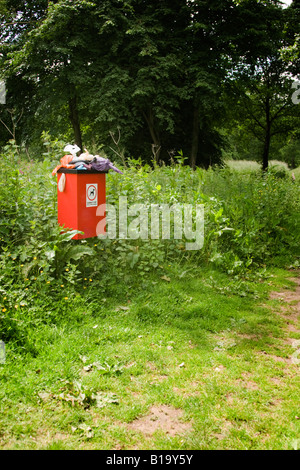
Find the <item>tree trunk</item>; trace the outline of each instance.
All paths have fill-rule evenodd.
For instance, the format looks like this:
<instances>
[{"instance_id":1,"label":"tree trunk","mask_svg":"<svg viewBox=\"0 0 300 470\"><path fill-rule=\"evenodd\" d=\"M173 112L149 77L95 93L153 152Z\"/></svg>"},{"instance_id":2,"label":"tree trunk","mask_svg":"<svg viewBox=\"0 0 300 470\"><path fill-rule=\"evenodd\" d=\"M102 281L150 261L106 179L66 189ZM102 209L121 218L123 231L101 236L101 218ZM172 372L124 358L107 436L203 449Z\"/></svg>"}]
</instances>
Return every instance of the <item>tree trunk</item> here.
<instances>
[{"instance_id":1,"label":"tree trunk","mask_svg":"<svg viewBox=\"0 0 300 470\"><path fill-rule=\"evenodd\" d=\"M271 136L271 127L270 106L270 100L267 96L265 105L266 105L265 109L266 113L266 130L264 143L263 158L263 171L266 171L268 168L269 159L269 155Z\"/></svg>"},{"instance_id":2,"label":"tree trunk","mask_svg":"<svg viewBox=\"0 0 300 470\"><path fill-rule=\"evenodd\" d=\"M264 145L263 158L263 171L266 171L268 168L269 158L270 142L271 138L270 133L270 129L268 128L266 132Z\"/></svg>"},{"instance_id":3,"label":"tree trunk","mask_svg":"<svg viewBox=\"0 0 300 470\"><path fill-rule=\"evenodd\" d=\"M152 148L153 153L155 156L156 161L158 161L161 151L161 144L158 130L156 129L155 124L154 116L152 108L150 108L147 115L144 111L143 115L147 123L152 140L153 141Z\"/></svg>"},{"instance_id":4,"label":"tree trunk","mask_svg":"<svg viewBox=\"0 0 300 470\"><path fill-rule=\"evenodd\" d=\"M75 143L82 151L83 149L82 138L80 126L79 115L78 111L77 100L76 91L74 90L70 98L69 99L69 117L73 128L74 134Z\"/></svg>"},{"instance_id":5,"label":"tree trunk","mask_svg":"<svg viewBox=\"0 0 300 470\"><path fill-rule=\"evenodd\" d=\"M191 166L193 170L195 170L197 161L198 150L199 146L199 111L198 107L194 106L193 116L193 120L192 141L192 145L190 159L190 166Z\"/></svg>"}]
</instances>

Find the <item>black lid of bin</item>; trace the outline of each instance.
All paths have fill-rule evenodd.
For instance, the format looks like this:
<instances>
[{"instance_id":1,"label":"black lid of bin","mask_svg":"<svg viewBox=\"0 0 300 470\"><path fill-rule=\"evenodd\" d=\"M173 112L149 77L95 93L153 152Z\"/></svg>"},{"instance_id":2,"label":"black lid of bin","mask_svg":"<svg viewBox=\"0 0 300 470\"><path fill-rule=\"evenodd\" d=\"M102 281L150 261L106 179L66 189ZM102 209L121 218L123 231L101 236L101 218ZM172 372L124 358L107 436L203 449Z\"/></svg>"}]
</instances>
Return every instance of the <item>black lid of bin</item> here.
<instances>
[{"instance_id":1,"label":"black lid of bin","mask_svg":"<svg viewBox=\"0 0 300 470\"><path fill-rule=\"evenodd\" d=\"M72 169L64 168L60 168L57 172L57 173L74 174L100 174L98 173L106 174L109 172L107 171L98 171L93 169L89 170L90 169L82 170Z\"/></svg>"}]
</instances>

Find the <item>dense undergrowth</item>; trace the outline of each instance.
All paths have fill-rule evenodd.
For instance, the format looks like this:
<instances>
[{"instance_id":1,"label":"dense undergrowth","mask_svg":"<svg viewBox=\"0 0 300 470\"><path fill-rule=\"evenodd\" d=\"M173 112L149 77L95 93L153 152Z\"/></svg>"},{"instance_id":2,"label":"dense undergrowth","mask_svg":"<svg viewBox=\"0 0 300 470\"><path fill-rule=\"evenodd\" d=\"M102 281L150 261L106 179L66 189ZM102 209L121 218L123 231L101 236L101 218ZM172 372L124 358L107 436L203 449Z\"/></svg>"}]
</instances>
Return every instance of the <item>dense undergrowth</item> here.
<instances>
[{"instance_id":1,"label":"dense undergrowth","mask_svg":"<svg viewBox=\"0 0 300 470\"><path fill-rule=\"evenodd\" d=\"M80 321L76 314L80 306L92 315L99 310L98 294L123 298L126 285L127 295L131 291L145 290L153 273L167 278L167 266L177 265L186 267L190 270L212 266L230 275L239 291L242 282L262 275L266 266L285 267L290 266L299 267L300 253L300 189L298 173L292 174L274 167L266 174L261 174L260 170L238 172L231 168L192 171L180 156L171 166L149 166L131 159L121 175L112 172L107 175L107 203L118 204L119 196L127 196L128 203L159 204L205 204L205 232L203 249L196 251L185 251L184 240L111 240L93 239L78 241L72 240L73 232L62 232L57 223L56 191L56 179L50 174L57 161L48 157L42 162L32 161L21 155L12 143L3 150L0 161L0 339L9 344L11 348L22 353L38 354L38 347L35 333L39 326Z\"/></svg>"}]
</instances>

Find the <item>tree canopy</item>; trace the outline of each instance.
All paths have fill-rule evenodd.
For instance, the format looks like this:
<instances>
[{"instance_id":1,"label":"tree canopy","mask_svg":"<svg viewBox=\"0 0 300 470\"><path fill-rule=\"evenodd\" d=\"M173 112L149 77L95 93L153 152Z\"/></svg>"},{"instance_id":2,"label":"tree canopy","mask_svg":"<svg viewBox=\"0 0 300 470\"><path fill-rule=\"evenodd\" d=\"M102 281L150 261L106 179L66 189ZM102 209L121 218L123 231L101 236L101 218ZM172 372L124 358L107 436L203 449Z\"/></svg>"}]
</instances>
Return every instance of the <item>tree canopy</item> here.
<instances>
[{"instance_id":1,"label":"tree canopy","mask_svg":"<svg viewBox=\"0 0 300 470\"><path fill-rule=\"evenodd\" d=\"M284 9L280 1L236 0L160 0L109 0L98 2L91 0L65 0L49 1L1 0L0 63L2 77L6 79L8 92L7 106L0 109L0 117L5 125L0 130L0 142L9 139L10 119L18 124L13 127L17 142L30 146L38 141L43 130L47 130L54 136L60 135L75 142L82 148L87 145L110 147L112 134L119 132L126 155L166 161L181 149L188 158L191 166L206 166L221 162L222 154L231 138L231 130L238 118L245 131L253 134L261 146L260 155L265 169L268 165L271 140L276 133L282 133L282 146L299 125L299 109L291 100L291 84L299 72L299 57L296 46L299 40L299 1L293 1L291 7Z\"/></svg>"}]
</instances>

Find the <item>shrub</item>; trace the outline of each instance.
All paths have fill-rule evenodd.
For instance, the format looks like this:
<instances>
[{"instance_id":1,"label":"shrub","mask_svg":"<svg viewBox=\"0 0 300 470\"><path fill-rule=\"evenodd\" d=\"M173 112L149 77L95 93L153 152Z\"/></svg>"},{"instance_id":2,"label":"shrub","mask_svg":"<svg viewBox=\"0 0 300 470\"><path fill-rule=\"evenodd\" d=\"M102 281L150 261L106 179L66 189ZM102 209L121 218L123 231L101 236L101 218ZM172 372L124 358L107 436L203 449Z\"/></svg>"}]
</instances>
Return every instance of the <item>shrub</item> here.
<instances>
[{"instance_id":1,"label":"shrub","mask_svg":"<svg viewBox=\"0 0 300 470\"><path fill-rule=\"evenodd\" d=\"M286 265L295 262L299 256L300 238L300 185L291 178L279 178L274 166L266 173L230 168L204 170L199 168L194 171L184 163L182 156L170 166L143 166L139 160L130 160L122 176L112 172L107 175L107 202L118 205L119 196L127 196L129 205L135 203L172 205L176 203L203 204L205 209L205 233L203 249L193 252L185 251L183 240L125 240L72 240L73 232L63 232L57 223L56 204L56 180L51 175L53 164L47 158L42 162L35 162L20 158L15 146L12 142L1 155L0 166L2 177L0 185L0 267L1 271L0 310L0 336L28 349L35 343L31 333L33 327L43 323L60 321L65 315L71 315L75 300L88 305L93 302L98 292L104 293L123 294L120 278L130 288L142 283L147 286L149 275L156 273L167 281L164 268L168 264L176 265L187 261L193 266L211 264L235 276L253 275L265 264ZM148 311L146 307L136 313L140 320L146 316ZM73 299L70 304L64 298Z\"/></svg>"}]
</instances>

